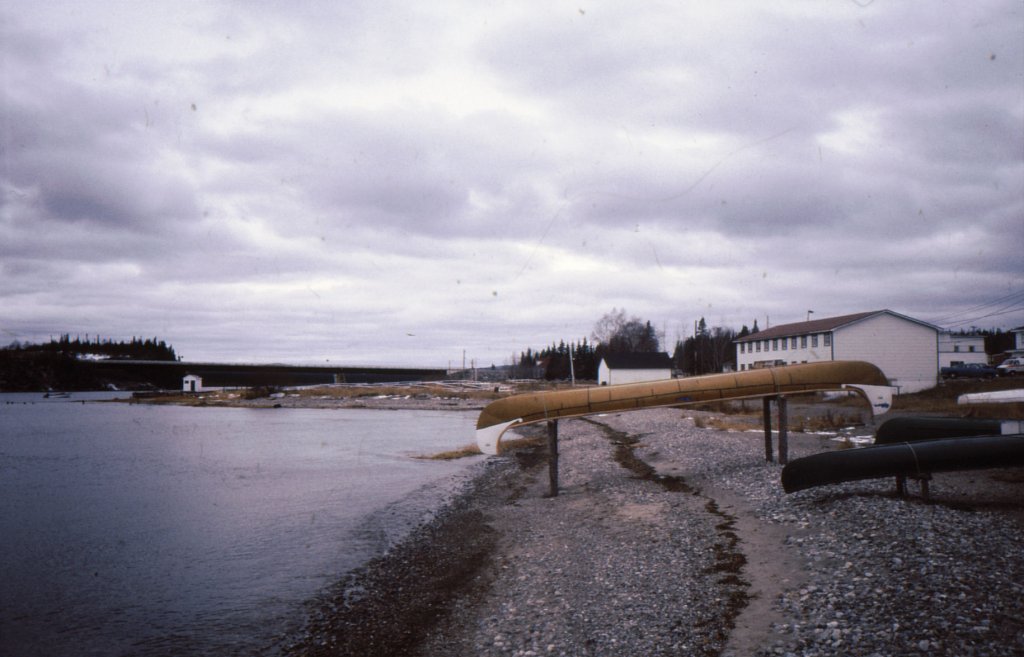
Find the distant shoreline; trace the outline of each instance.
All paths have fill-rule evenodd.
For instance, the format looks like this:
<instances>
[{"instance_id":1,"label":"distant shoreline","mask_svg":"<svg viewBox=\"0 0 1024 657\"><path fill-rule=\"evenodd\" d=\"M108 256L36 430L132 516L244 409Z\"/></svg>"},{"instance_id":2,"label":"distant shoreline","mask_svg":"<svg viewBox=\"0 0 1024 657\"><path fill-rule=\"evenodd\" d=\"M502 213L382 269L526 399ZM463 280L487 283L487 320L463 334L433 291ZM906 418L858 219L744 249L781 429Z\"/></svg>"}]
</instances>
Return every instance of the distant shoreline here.
<instances>
[{"instance_id":1,"label":"distant shoreline","mask_svg":"<svg viewBox=\"0 0 1024 657\"><path fill-rule=\"evenodd\" d=\"M420 391L413 387L382 388L378 391L371 387L361 388L331 388L298 391L288 390L257 396L244 390L228 390L193 393L134 393L131 399L121 400L130 403L208 407L261 408L368 409L387 410L480 411L498 395L492 392L454 392L450 394L439 394L435 391Z\"/></svg>"}]
</instances>

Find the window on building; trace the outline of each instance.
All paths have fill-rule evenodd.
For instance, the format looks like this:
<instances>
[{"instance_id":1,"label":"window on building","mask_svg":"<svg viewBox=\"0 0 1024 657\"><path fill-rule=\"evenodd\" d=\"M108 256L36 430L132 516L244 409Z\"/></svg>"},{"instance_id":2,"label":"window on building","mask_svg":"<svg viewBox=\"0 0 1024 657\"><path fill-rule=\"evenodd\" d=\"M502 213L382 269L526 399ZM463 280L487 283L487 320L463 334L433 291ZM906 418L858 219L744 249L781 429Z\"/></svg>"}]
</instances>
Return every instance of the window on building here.
<instances>
[{"instance_id":1,"label":"window on building","mask_svg":"<svg viewBox=\"0 0 1024 657\"><path fill-rule=\"evenodd\" d=\"M759 352L761 351L761 341L756 341L756 351Z\"/></svg>"},{"instance_id":2,"label":"window on building","mask_svg":"<svg viewBox=\"0 0 1024 657\"><path fill-rule=\"evenodd\" d=\"M959 345L954 345L953 351L955 352L959 352L959 349L960 351Z\"/></svg>"},{"instance_id":3,"label":"window on building","mask_svg":"<svg viewBox=\"0 0 1024 657\"><path fill-rule=\"evenodd\" d=\"M831 333L825 333L827 334L823 334L823 343L825 347L827 347L831 346L832 340L832 338Z\"/></svg>"},{"instance_id":4,"label":"window on building","mask_svg":"<svg viewBox=\"0 0 1024 657\"><path fill-rule=\"evenodd\" d=\"M975 352L975 346L973 345L969 345L968 350L969 348L969 352Z\"/></svg>"},{"instance_id":5,"label":"window on building","mask_svg":"<svg viewBox=\"0 0 1024 657\"><path fill-rule=\"evenodd\" d=\"M782 350L787 350L788 340L787 338L783 338L781 342L781 344Z\"/></svg>"},{"instance_id":6,"label":"window on building","mask_svg":"<svg viewBox=\"0 0 1024 657\"><path fill-rule=\"evenodd\" d=\"M793 349L797 349L797 342L798 338L796 337L792 337L791 340L791 348Z\"/></svg>"},{"instance_id":7,"label":"window on building","mask_svg":"<svg viewBox=\"0 0 1024 657\"><path fill-rule=\"evenodd\" d=\"M801 336L800 339L800 343L801 348L807 348L807 336Z\"/></svg>"},{"instance_id":8,"label":"window on building","mask_svg":"<svg viewBox=\"0 0 1024 657\"><path fill-rule=\"evenodd\" d=\"M779 346L778 341L779 343L778 339L773 339L772 342L772 350L774 351L778 351Z\"/></svg>"},{"instance_id":9,"label":"window on building","mask_svg":"<svg viewBox=\"0 0 1024 657\"><path fill-rule=\"evenodd\" d=\"M813 334L811 337L811 347L813 348L817 348L818 346L818 334Z\"/></svg>"}]
</instances>

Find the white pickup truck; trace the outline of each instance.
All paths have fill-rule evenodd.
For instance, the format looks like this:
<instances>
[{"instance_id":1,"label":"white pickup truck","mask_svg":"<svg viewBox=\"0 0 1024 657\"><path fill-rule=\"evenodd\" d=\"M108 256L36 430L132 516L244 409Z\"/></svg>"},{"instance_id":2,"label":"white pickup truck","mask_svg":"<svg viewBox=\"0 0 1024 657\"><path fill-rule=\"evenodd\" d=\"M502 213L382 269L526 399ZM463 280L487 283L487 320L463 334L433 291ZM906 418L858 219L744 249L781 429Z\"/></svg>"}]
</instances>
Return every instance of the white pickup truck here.
<instances>
[{"instance_id":1,"label":"white pickup truck","mask_svg":"<svg viewBox=\"0 0 1024 657\"><path fill-rule=\"evenodd\" d=\"M997 368L998 372L1000 376L1019 375L1024 374L1024 358L1018 357L1013 357L1002 362Z\"/></svg>"}]
</instances>

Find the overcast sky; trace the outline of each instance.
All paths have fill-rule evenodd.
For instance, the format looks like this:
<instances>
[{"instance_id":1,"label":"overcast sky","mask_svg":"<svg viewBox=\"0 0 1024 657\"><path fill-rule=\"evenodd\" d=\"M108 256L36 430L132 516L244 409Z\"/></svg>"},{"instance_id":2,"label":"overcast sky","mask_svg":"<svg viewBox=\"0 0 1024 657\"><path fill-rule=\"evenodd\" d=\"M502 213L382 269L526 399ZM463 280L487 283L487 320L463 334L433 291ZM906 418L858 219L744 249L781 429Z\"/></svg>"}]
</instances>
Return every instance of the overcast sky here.
<instances>
[{"instance_id":1,"label":"overcast sky","mask_svg":"<svg viewBox=\"0 0 1024 657\"><path fill-rule=\"evenodd\" d=\"M671 345L703 316L710 326L772 325L885 308L946 327L1012 327L1024 324L1024 7L1020 0L927 1L669 2L152 2L7 0L0 4L0 341L45 341L60 334L160 337L188 360L448 366L466 359L501 365L523 350L589 336L599 318L616 307L653 323Z\"/></svg>"}]
</instances>

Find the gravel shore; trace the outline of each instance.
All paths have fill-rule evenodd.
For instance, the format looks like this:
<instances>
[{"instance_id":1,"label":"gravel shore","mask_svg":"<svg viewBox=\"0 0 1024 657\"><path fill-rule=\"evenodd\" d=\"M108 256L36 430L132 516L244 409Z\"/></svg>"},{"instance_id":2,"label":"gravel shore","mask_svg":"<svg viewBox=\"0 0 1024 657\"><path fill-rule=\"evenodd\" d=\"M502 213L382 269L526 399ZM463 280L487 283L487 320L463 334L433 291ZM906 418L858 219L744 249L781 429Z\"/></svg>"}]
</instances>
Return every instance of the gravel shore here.
<instances>
[{"instance_id":1,"label":"gravel shore","mask_svg":"<svg viewBox=\"0 0 1024 657\"><path fill-rule=\"evenodd\" d=\"M879 657L902 655L997 656L1024 654L1024 472L1013 470L934 475L930 500L895 498L893 480L865 481L784 494L779 483L780 465L765 463L762 435L697 428L686 410L662 409L560 422L560 495L549 498L545 458L537 449L488 459L462 495L406 542L354 574L314 606L308 626L289 652L306 655L536 656L541 655L833 655ZM836 444L818 436L791 435L790 458L834 448Z\"/></svg>"}]
</instances>

